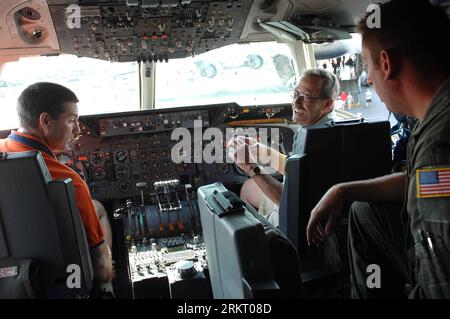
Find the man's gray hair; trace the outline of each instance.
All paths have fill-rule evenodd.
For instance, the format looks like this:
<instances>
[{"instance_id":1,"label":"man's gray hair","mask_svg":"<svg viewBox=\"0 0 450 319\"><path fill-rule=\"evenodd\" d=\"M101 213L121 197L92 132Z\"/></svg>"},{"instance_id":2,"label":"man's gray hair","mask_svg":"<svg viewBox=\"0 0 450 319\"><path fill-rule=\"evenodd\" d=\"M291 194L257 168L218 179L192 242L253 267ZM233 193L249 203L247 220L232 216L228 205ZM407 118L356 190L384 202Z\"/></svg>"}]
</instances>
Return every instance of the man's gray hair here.
<instances>
[{"instance_id":1,"label":"man's gray hair","mask_svg":"<svg viewBox=\"0 0 450 319\"><path fill-rule=\"evenodd\" d=\"M324 69L315 68L313 69L308 69L304 71L301 77L310 76L316 76L322 78L322 84L321 97L326 98L333 98L333 102L337 97L339 93L339 83L337 77L332 73Z\"/></svg>"}]
</instances>

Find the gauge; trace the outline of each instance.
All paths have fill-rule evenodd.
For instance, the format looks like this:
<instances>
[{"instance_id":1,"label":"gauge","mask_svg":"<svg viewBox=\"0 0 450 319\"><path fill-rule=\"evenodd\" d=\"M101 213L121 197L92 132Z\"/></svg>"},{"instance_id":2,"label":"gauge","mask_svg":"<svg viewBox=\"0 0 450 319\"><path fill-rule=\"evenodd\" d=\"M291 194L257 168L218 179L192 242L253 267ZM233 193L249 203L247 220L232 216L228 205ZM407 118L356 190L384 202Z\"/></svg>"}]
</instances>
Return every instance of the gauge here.
<instances>
[{"instance_id":1,"label":"gauge","mask_svg":"<svg viewBox=\"0 0 450 319\"><path fill-rule=\"evenodd\" d=\"M125 166L126 165L121 165L116 168L116 177L120 179L129 179L130 175L130 171L129 167Z\"/></svg>"},{"instance_id":2,"label":"gauge","mask_svg":"<svg viewBox=\"0 0 450 319\"><path fill-rule=\"evenodd\" d=\"M73 161L71 156L67 153L63 153L65 152L56 154L57 159L59 162L68 166L73 166Z\"/></svg>"},{"instance_id":3,"label":"gauge","mask_svg":"<svg viewBox=\"0 0 450 319\"><path fill-rule=\"evenodd\" d=\"M120 150L115 153L115 160L120 163L124 163L127 162L128 158L128 152L126 151Z\"/></svg>"},{"instance_id":4,"label":"gauge","mask_svg":"<svg viewBox=\"0 0 450 319\"><path fill-rule=\"evenodd\" d=\"M91 158L92 164L99 166L103 165L105 161L105 154L102 152L93 152Z\"/></svg>"},{"instance_id":5,"label":"gauge","mask_svg":"<svg viewBox=\"0 0 450 319\"><path fill-rule=\"evenodd\" d=\"M158 169L159 167L159 163L156 161L152 161L151 166L153 169Z\"/></svg>"},{"instance_id":6,"label":"gauge","mask_svg":"<svg viewBox=\"0 0 450 319\"><path fill-rule=\"evenodd\" d=\"M156 152L154 151L150 153L150 157L153 158L158 158L159 156L160 155Z\"/></svg>"},{"instance_id":7,"label":"gauge","mask_svg":"<svg viewBox=\"0 0 450 319\"><path fill-rule=\"evenodd\" d=\"M94 169L93 174L94 178L98 180L104 179L106 176L106 171L105 169L101 167L98 167Z\"/></svg>"},{"instance_id":8,"label":"gauge","mask_svg":"<svg viewBox=\"0 0 450 319\"><path fill-rule=\"evenodd\" d=\"M171 165L170 164L169 160L164 160L162 163L162 167L165 168L167 168Z\"/></svg>"},{"instance_id":9,"label":"gauge","mask_svg":"<svg viewBox=\"0 0 450 319\"><path fill-rule=\"evenodd\" d=\"M123 193L127 193L130 189L130 185L128 181L119 181L117 185L117 187L119 191L119 192Z\"/></svg>"},{"instance_id":10,"label":"gauge","mask_svg":"<svg viewBox=\"0 0 450 319\"><path fill-rule=\"evenodd\" d=\"M141 160L145 160L149 158L149 156L147 152L145 151L140 151L139 156L139 157Z\"/></svg>"},{"instance_id":11,"label":"gauge","mask_svg":"<svg viewBox=\"0 0 450 319\"><path fill-rule=\"evenodd\" d=\"M168 157L169 155L169 151L166 150L161 152L162 157Z\"/></svg>"},{"instance_id":12,"label":"gauge","mask_svg":"<svg viewBox=\"0 0 450 319\"><path fill-rule=\"evenodd\" d=\"M144 162L141 164L142 170L144 170L145 171L149 169L149 163L148 162Z\"/></svg>"}]
</instances>

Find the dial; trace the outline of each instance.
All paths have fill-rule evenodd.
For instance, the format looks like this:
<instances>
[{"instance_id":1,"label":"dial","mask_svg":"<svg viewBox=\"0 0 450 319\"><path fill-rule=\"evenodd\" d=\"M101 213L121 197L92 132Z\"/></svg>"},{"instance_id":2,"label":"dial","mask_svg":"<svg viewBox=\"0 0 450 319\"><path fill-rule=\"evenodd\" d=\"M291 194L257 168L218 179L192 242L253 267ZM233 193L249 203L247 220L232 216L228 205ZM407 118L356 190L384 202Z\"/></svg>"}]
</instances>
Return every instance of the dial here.
<instances>
[{"instance_id":1,"label":"dial","mask_svg":"<svg viewBox=\"0 0 450 319\"><path fill-rule=\"evenodd\" d=\"M156 161L152 161L151 164L152 169L158 169L159 167L159 163Z\"/></svg>"},{"instance_id":2,"label":"dial","mask_svg":"<svg viewBox=\"0 0 450 319\"><path fill-rule=\"evenodd\" d=\"M104 179L106 176L106 171L105 169L101 167L98 167L94 169L93 174L94 178L98 180Z\"/></svg>"},{"instance_id":3,"label":"dial","mask_svg":"<svg viewBox=\"0 0 450 319\"><path fill-rule=\"evenodd\" d=\"M167 150L163 151L161 153L162 158L163 157L168 157L170 154L171 153Z\"/></svg>"},{"instance_id":4,"label":"dial","mask_svg":"<svg viewBox=\"0 0 450 319\"><path fill-rule=\"evenodd\" d=\"M130 175L130 170L128 166L123 165L116 167L116 177L120 179L129 179Z\"/></svg>"},{"instance_id":5,"label":"dial","mask_svg":"<svg viewBox=\"0 0 450 319\"><path fill-rule=\"evenodd\" d=\"M159 154L156 152L154 151L150 153L150 157L154 159L159 158Z\"/></svg>"},{"instance_id":6,"label":"dial","mask_svg":"<svg viewBox=\"0 0 450 319\"><path fill-rule=\"evenodd\" d=\"M140 151L139 153L139 157L141 160L145 160L149 158L149 156L147 152L145 151Z\"/></svg>"},{"instance_id":7,"label":"dial","mask_svg":"<svg viewBox=\"0 0 450 319\"><path fill-rule=\"evenodd\" d=\"M105 160L105 154L102 152L94 152L91 157L92 163L93 164L98 166L102 166L104 164Z\"/></svg>"},{"instance_id":8,"label":"dial","mask_svg":"<svg viewBox=\"0 0 450 319\"><path fill-rule=\"evenodd\" d=\"M143 162L141 165L143 170L145 171L149 169L149 163L147 162Z\"/></svg>"},{"instance_id":9,"label":"dial","mask_svg":"<svg viewBox=\"0 0 450 319\"><path fill-rule=\"evenodd\" d=\"M119 183L118 181L117 187L119 191L119 192L123 193L127 193L130 189L130 185L128 181L120 181Z\"/></svg>"},{"instance_id":10,"label":"dial","mask_svg":"<svg viewBox=\"0 0 450 319\"><path fill-rule=\"evenodd\" d=\"M115 160L120 163L124 163L127 162L128 158L128 152L123 150L122 150L115 152Z\"/></svg>"},{"instance_id":11,"label":"dial","mask_svg":"<svg viewBox=\"0 0 450 319\"><path fill-rule=\"evenodd\" d=\"M167 159L162 162L162 167L164 168L168 168L170 165L169 159L168 161Z\"/></svg>"}]
</instances>

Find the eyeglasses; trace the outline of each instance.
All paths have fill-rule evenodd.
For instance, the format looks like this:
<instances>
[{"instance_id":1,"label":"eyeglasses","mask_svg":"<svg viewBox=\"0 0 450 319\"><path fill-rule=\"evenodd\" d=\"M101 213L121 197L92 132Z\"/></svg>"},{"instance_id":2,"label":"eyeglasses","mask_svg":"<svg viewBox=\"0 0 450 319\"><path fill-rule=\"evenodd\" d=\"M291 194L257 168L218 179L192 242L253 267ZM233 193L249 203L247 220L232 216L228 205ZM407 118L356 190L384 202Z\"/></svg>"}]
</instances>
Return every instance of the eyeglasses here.
<instances>
[{"instance_id":1,"label":"eyeglasses","mask_svg":"<svg viewBox=\"0 0 450 319\"><path fill-rule=\"evenodd\" d=\"M308 102L313 102L322 99L327 99L323 97L315 97L304 93L300 93L300 92L296 90L292 90L290 93L290 94L294 101L295 100L298 98L302 98L303 101Z\"/></svg>"}]
</instances>

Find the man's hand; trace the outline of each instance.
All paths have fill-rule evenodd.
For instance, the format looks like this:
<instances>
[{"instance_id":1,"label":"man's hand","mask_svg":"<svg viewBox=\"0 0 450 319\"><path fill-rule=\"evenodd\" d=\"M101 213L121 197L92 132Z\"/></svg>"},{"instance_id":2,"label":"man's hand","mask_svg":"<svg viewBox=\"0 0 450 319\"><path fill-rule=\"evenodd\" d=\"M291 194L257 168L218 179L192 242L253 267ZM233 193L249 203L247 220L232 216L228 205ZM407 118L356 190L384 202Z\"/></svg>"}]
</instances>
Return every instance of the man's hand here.
<instances>
[{"instance_id":1,"label":"man's hand","mask_svg":"<svg viewBox=\"0 0 450 319\"><path fill-rule=\"evenodd\" d=\"M338 185L336 185L331 188L327 192L313 209L307 226L307 237L308 245L314 244L318 246L324 241L326 236L330 235L336 223L343 205L343 200L341 191ZM320 222L324 218L328 219L327 220L324 231Z\"/></svg>"},{"instance_id":2,"label":"man's hand","mask_svg":"<svg viewBox=\"0 0 450 319\"><path fill-rule=\"evenodd\" d=\"M249 137L238 136L233 138L228 141L226 147L228 156L232 159L241 170L248 174L257 162L257 153L259 144L256 139Z\"/></svg>"}]
</instances>

